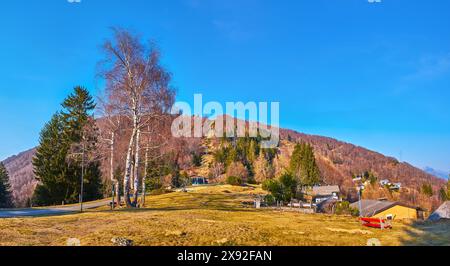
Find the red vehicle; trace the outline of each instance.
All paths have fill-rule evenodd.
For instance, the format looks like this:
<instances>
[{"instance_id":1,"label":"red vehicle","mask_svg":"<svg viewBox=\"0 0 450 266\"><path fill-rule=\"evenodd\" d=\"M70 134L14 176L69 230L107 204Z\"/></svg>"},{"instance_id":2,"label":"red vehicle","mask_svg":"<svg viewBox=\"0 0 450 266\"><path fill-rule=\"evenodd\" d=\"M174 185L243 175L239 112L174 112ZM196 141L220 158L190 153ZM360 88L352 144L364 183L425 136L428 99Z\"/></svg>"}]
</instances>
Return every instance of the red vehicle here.
<instances>
[{"instance_id":1,"label":"red vehicle","mask_svg":"<svg viewBox=\"0 0 450 266\"><path fill-rule=\"evenodd\" d=\"M374 228L383 229L392 229L392 225L390 220L386 219L378 218L368 218L364 217L359 219L361 221L363 226Z\"/></svg>"}]
</instances>

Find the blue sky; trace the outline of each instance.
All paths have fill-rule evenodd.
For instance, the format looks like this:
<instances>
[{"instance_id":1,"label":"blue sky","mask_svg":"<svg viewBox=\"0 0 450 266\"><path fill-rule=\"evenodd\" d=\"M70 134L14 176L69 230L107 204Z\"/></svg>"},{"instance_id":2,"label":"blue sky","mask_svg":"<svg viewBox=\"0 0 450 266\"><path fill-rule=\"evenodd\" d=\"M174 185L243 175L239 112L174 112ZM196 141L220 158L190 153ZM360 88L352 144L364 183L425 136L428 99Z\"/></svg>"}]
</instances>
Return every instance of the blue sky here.
<instances>
[{"instance_id":1,"label":"blue sky","mask_svg":"<svg viewBox=\"0 0 450 266\"><path fill-rule=\"evenodd\" d=\"M178 100L193 101L193 93L203 93L205 101L280 101L281 125L303 132L328 136L366 147L411 163L420 167L428 166L446 171L450 170L450 34L450 0L384 0L378 4L369 4L367 0L294 0L290 1L260 0L183 0L159 1L83 0L78 4L72 4L65 0L47 0L41 1L15 0L2 2L0 9L0 118L2 122L0 133L0 160L36 145L41 128L59 108L59 104L75 85L85 85L96 95L101 89L101 83L95 76L97 63L102 57L99 46L110 35L109 26L119 26L128 28L158 42L163 54L163 64L174 74L174 84L178 91Z\"/></svg>"}]
</instances>

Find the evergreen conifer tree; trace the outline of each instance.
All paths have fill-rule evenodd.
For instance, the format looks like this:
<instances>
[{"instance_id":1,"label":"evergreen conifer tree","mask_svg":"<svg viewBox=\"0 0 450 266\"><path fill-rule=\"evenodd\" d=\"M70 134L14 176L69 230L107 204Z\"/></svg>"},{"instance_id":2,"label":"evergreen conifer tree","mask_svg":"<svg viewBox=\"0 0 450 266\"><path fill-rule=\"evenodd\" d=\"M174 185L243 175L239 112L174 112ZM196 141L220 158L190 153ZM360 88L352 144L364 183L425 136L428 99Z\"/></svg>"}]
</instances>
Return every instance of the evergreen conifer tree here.
<instances>
[{"instance_id":1,"label":"evergreen conifer tree","mask_svg":"<svg viewBox=\"0 0 450 266\"><path fill-rule=\"evenodd\" d=\"M81 189L80 179L84 167L84 190L83 197L86 201L100 198L102 194L101 172L99 162L90 159L90 153L94 151L97 139L96 138L95 122L91 113L95 107L95 103L87 90L77 86L74 91L63 103L63 111L54 115L50 122L46 124L41 133L40 140L36 155L33 161L35 175L40 182L35 191L33 198L33 203L39 205L48 205L64 203L74 203L78 202ZM81 153L73 156L72 151L73 147L79 146L84 145L82 150L85 157L81 159ZM82 166L82 161L86 162Z\"/></svg>"},{"instance_id":2,"label":"evergreen conifer tree","mask_svg":"<svg viewBox=\"0 0 450 266\"><path fill-rule=\"evenodd\" d=\"M11 188L9 181L9 176L7 171L4 165L0 161L0 208L9 208L13 207Z\"/></svg>"},{"instance_id":3,"label":"evergreen conifer tree","mask_svg":"<svg viewBox=\"0 0 450 266\"><path fill-rule=\"evenodd\" d=\"M290 167L290 171L297 180L301 186L313 186L319 184L321 180L320 171L316 163L313 147L311 145L304 143L300 143L295 146L293 153L291 157Z\"/></svg>"},{"instance_id":4,"label":"evergreen conifer tree","mask_svg":"<svg viewBox=\"0 0 450 266\"><path fill-rule=\"evenodd\" d=\"M66 140L63 135L63 120L61 114L57 113L52 118L44 127L40 134L40 143L37 149L36 155L33 159L34 173L39 182L40 182L36 188L34 193L32 203L39 205L48 205L59 204L66 199L72 194L70 190L70 185L67 179L67 174L69 171L66 159L69 148Z\"/></svg>"}]
</instances>

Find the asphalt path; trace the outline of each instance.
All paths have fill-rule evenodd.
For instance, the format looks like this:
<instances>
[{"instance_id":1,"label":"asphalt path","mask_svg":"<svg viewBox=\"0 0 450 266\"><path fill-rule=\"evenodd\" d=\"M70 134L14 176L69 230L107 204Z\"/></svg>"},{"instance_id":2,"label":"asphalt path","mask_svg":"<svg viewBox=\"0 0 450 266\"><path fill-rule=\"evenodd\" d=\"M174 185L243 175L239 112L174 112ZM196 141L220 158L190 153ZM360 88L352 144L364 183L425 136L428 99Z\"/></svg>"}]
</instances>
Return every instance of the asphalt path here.
<instances>
[{"instance_id":1,"label":"asphalt path","mask_svg":"<svg viewBox=\"0 0 450 266\"><path fill-rule=\"evenodd\" d=\"M80 212L80 205L69 205L71 206L51 207L47 208L43 208L13 209L10 210L6 209L0 209L0 218L10 218L27 217L50 216L68 214L78 212ZM105 200L83 203L83 210L93 209L105 206L110 206L111 199L105 199Z\"/></svg>"}]
</instances>

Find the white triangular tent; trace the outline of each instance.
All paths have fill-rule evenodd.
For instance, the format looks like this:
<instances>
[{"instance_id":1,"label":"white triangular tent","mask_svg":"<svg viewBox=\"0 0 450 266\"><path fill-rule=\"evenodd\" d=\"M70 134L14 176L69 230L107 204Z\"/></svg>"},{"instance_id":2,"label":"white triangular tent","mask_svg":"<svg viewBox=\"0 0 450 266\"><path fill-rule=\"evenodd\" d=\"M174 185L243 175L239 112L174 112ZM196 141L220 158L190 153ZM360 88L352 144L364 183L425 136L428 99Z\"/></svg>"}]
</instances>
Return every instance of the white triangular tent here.
<instances>
[{"instance_id":1,"label":"white triangular tent","mask_svg":"<svg viewBox=\"0 0 450 266\"><path fill-rule=\"evenodd\" d=\"M434 222L447 219L450 220L450 201L447 201L438 208L438 209L427 219Z\"/></svg>"}]
</instances>

